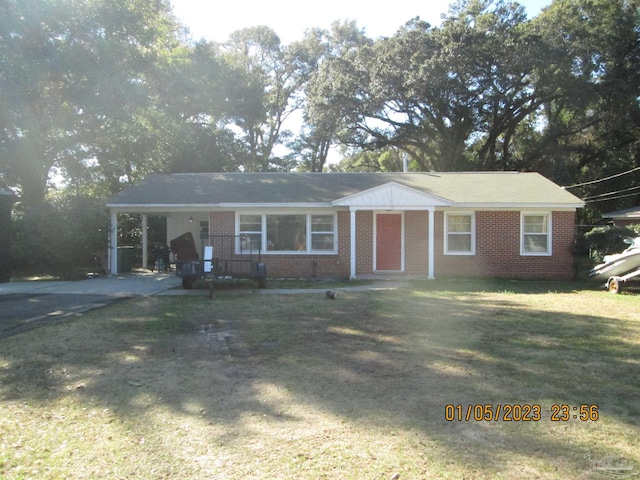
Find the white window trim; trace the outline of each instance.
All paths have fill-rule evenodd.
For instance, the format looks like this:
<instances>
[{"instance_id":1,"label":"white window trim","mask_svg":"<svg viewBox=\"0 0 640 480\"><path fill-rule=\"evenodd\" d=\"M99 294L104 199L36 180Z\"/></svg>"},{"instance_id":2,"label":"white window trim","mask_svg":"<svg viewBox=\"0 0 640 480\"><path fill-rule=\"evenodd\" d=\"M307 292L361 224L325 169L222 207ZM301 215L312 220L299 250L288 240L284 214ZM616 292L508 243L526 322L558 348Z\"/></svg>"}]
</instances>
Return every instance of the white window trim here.
<instances>
[{"instance_id":1,"label":"white window trim","mask_svg":"<svg viewBox=\"0 0 640 480\"><path fill-rule=\"evenodd\" d=\"M459 256L474 256L476 253L476 218L475 211L471 212L465 211L447 211L444 215L444 255ZM449 234L448 229L448 219L449 215L462 215L471 216L471 251L467 252L453 251L449 251L448 246L448 238Z\"/></svg>"},{"instance_id":2,"label":"white window trim","mask_svg":"<svg viewBox=\"0 0 640 480\"><path fill-rule=\"evenodd\" d=\"M337 253L337 214L334 212L330 213L311 213L307 214L307 252L313 254L333 254ZM329 216L330 214L333 218L333 232L322 231L312 232L312 217L315 216ZM331 250L313 250L312 246L313 244L312 242L314 233L318 235L332 234L334 238L333 245L334 248Z\"/></svg>"},{"instance_id":3,"label":"white window trim","mask_svg":"<svg viewBox=\"0 0 640 480\"><path fill-rule=\"evenodd\" d=\"M520 256L552 256L552 247L553 243L552 234L552 211L521 211L520 218ZM545 216L547 221L547 252L529 252L525 251L524 244L525 233L524 230L524 218L527 216Z\"/></svg>"},{"instance_id":4,"label":"white window trim","mask_svg":"<svg viewBox=\"0 0 640 480\"><path fill-rule=\"evenodd\" d=\"M285 211L255 212L257 211L236 212L235 225L235 229L236 235L241 235L240 228L240 216L251 215L261 215L262 232L260 232L262 237L261 254L266 255L334 255L338 253L338 228L337 213L333 211L303 212L295 212L288 210ZM267 237L266 233L267 227L267 216L271 215L293 215L306 216L306 228L307 232L306 239L306 250L282 251L271 251L267 250ZM333 250L312 250L312 246L311 217L317 215L329 215L333 216L333 221L334 229L333 233L334 237L334 246ZM240 253L236 244L236 255Z\"/></svg>"}]
</instances>

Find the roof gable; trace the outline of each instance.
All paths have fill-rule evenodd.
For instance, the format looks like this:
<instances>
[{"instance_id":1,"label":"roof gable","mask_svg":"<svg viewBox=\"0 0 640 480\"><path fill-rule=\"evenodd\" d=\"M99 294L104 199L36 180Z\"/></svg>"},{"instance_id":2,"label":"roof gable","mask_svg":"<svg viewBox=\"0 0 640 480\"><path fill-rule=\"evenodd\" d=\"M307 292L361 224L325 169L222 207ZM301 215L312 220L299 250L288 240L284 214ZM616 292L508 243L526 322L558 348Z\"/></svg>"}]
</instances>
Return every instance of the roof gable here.
<instances>
[{"instance_id":1,"label":"roof gable","mask_svg":"<svg viewBox=\"0 0 640 480\"><path fill-rule=\"evenodd\" d=\"M368 189L333 201L331 205L338 206L360 207L373 208L382 208L386 209L393 208L406 209L414 207L423 208L427 206L451 206L452 202L437 196L431 195L394 182L389 183Z\"/></svg>"}]
</instances>

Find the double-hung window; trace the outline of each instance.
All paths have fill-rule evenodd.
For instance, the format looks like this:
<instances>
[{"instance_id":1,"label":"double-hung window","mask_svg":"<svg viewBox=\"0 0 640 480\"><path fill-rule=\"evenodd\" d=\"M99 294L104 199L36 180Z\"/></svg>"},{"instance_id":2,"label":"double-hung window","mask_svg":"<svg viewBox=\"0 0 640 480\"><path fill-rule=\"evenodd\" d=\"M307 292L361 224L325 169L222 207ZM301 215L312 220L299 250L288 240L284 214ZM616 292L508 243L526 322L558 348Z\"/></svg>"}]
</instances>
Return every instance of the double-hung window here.
<instances>
[{"instance_id":1,"label":"double-hung window","mask_svg":"<svg viewBox=\"0 0 640 480\"><path fill-rule=\"evenodd\" d=\"M238 248L238 253L254 253L260 251L262 248L261 242L262 232L262 215L241 215L239 221L239 232L240 236Z\"/></svg>"},{"instance_id":2,"label":"double-hung window","mask_svg":"<svg viewBox=\"0 0 640 480\"><path fill-rule=\"evenodd\" d=\"M261 251L267 253L336 253L336 214L292 214L284 213L282 214L239 214L237 218L238 232L241 237L249 235L254 242L260 242Z\"/></svg>"},{"instance_id":3,"label":"double-hung window","mask_svg":"<svg viewBox=\"0 0 640 480\"><path fill-rule=\"evenodd\" d=\"M445 254L450 255L475 255L475 217L474 213L445 213L445 240L444 244Z\"/></svg>"},{"instance_id":4,"label":"double-hung window","mask_svg":"<svg viewBox=\"0 0 640 480\"><path fill-rule=\"evenodd\" d=\"M335 215L310 215L311 231L311 251L333 251L335 243Z\"/></svg>"},{"instance_id":5,"label":"double-hung window","mask_svg":"<svg viewBox=\"0 0 640 480\"><path fill-rule=\"evenodd\" d=\"M539 256L551 255L551 215L548 213L523 213L521 215L521 255L541 255Z\"/></svg>"}]
</instances>

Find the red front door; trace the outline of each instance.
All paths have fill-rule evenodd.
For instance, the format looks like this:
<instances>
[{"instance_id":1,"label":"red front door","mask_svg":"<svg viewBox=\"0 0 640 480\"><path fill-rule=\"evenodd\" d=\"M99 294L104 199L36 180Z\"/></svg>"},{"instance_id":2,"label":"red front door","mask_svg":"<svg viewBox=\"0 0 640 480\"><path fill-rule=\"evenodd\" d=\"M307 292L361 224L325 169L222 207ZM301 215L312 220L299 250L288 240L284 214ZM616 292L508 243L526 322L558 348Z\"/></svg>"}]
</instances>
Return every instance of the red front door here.
<instances>
[{"instance_id":1,"label":"red front door","mask_svg":"<svg viewBox=\"0 0 640 480\"><path fill-rule=\"evenodd\" d=\"M402 267L402 214L376 214L376 271L401 271Z\"/></svg>"}]
</instances>

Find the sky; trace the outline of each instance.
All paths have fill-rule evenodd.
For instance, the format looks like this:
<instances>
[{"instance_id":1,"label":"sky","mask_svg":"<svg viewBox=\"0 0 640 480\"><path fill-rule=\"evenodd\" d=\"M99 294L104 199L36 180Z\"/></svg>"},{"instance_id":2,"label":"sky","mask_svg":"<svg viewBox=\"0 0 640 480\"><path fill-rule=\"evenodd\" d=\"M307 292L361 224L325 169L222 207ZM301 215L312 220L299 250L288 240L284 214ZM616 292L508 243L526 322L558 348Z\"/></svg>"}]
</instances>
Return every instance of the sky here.
<instances>
[{"instance_id":1,"label":"sky","mask_svg":"<svg viewBox=\"0 0 640 480\"><path fill-rule=\"evenodd\" d=\"M228 39L230 33L243 28L261 25L271 26L284 44L303 39L305 31L315 27L328 29L335 20L355 20L359 28L364 28L366 35L373 39L391 36L407 21L417 16L433 25L438 25L442 14L448 11L450 0L341 0L308 1L294 0L171 0L174 13L189 30L193 40L205 39L210 41L223 42ZM550 5L552 0L519 0L525 7L529 18L536 16L544 7Z\"/></svg>"}]
</instances>

